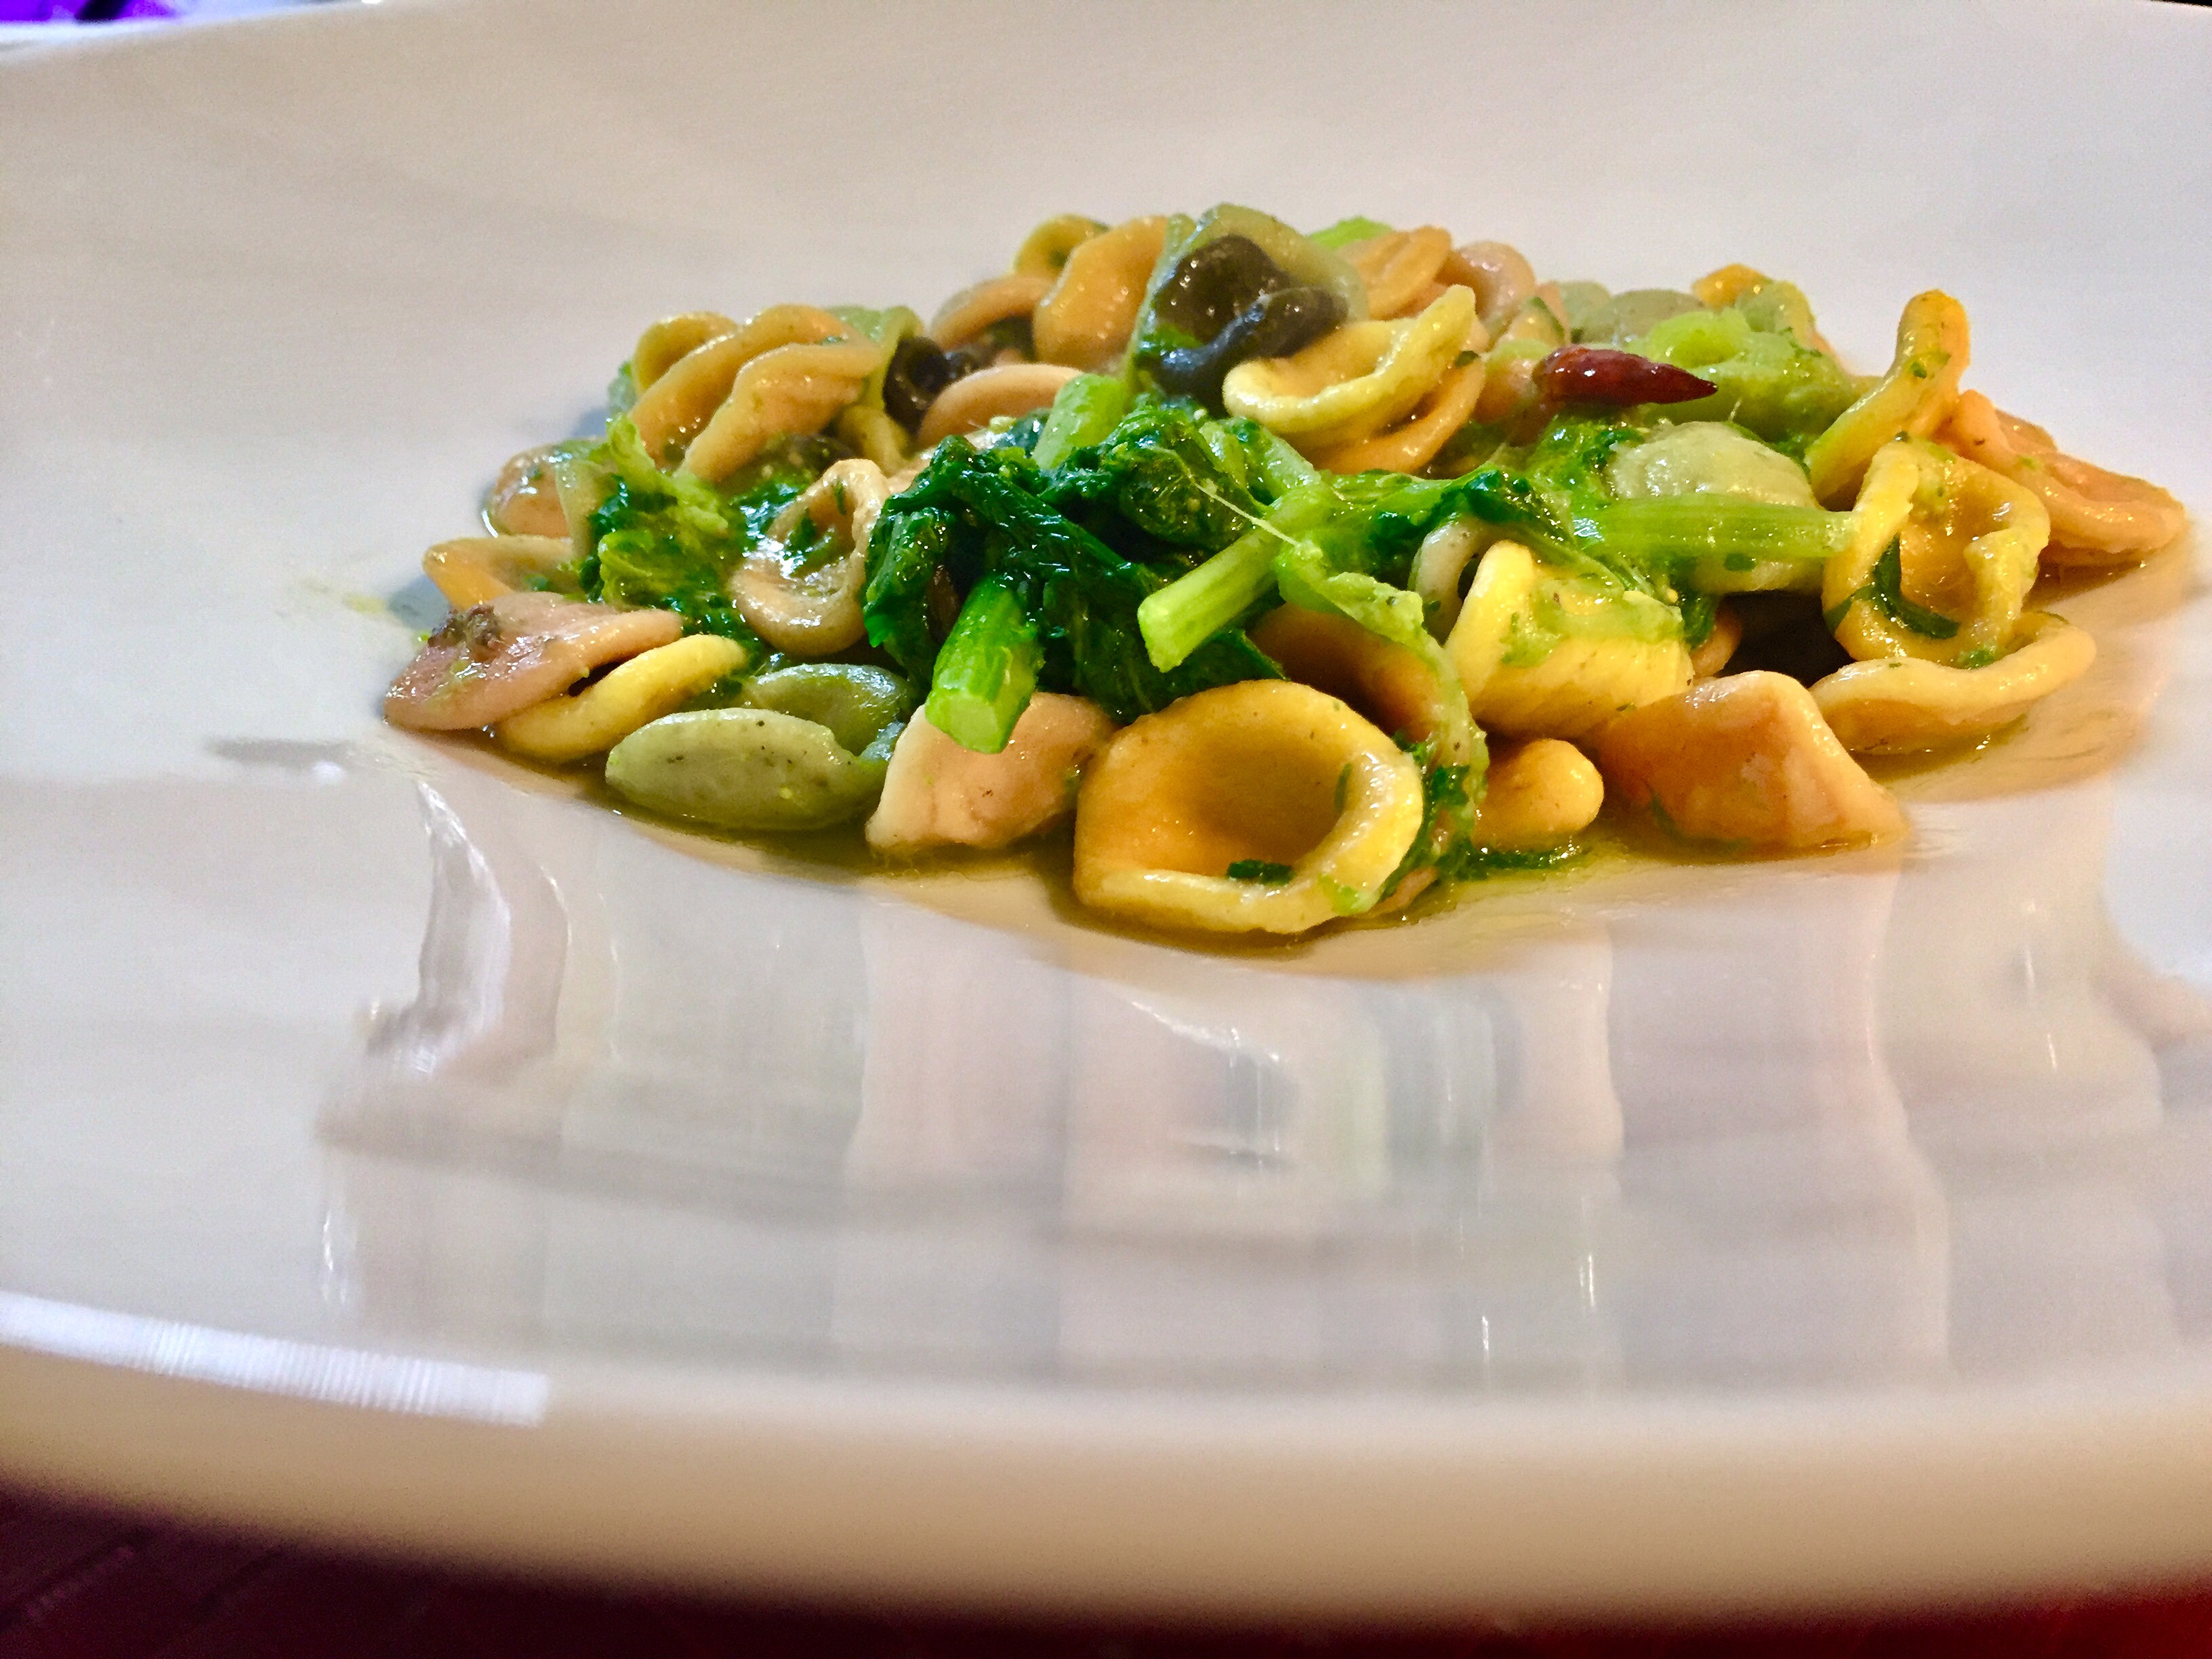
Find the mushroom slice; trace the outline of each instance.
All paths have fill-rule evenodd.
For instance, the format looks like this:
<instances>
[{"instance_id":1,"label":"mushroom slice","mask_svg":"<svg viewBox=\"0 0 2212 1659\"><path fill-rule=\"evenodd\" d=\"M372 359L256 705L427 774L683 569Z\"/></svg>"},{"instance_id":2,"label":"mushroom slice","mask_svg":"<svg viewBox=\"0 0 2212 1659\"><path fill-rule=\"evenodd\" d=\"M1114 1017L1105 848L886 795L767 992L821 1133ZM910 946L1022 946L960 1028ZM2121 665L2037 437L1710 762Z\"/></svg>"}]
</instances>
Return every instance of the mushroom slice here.
<instances>
[{"instance_id":1,"label":"mushroom slice","mask_svg":"<svg viewBox=\"0 0 2212 1659\"><path fill-rule=\"evenodd\" d=\"M534 759L556 763L574 762L609 750L633 732L678 709L747 662L746 648L730 639L699 633L641 653L577 690L532 705L494 726L493 736L504 747Z\"/></svg>"},{"instance_id":2,"label":"mushroom slice","mask_svg":"<svg viewBox=\"0 0 2212 1659\"><path fill-rule=\"evenodd\" d=\"M2078 678L2095 659L2095 643L2088 633L2047 612L2028 612L2021 617L2015 648L1994 662L1970 669L1919 660L1879 660L1852 664L1816 682L1811 692L1827 723L1844 748L1854 752L1894 753L1917 751L1985 736L2020 717L2037 701Z\"/></svg>"},{"instance_id":3,"label":"mushroom slice","mask_svg":"<svg viewBox=\"0 0 2212 1659\"><path fill-rule=\"evenodd\" d=\"M1078 799L1073 864L1075 893L1086 905L1154 925L1221 932L1295 933L1373 908L1418 834L1425 815L1420 769L1389 738L1340 700L1291 681L1256 680L1202 690L1117 732L1086 771Z\"/></svg>"},{"instance_id":4,"label":"mushroom slice","mask_svg":"<svg viewBox=\"0 0 2212 1659\"><path fill-rule=\"evenodd\" d=\"M1090 371L1107 368L1127 344L1141 307L1150 277L1164 248L1168 225L1164 216L1134 218L1075 243L1068 251L1057 279L1032 312L1033 338L1038 359Z\"/></svg>"},{"instance_id":5,"label":"mushroom slice","mask_svg":"<svg viewBox=\"0 0 2212 1659\"><path fill-rule=\"evenodd\" d=\"M609 755L605 773L608 784L628 799L664 814L729 829L792 831L825 828L865 811L881 786L890 747L889 732L858 756L843 747L828 727L808 719L772 709L732 708L678 713L656 720L626 737Z\"/></svg>"},{"instance_id":6,"label":"mushroom slice","mask_svg":"<svg viewBox=\"0 0 2212 1659\"><path fill-rule=\"evenodd\" d=\"M909 855L938 846L1003 848L1059 821L1073 810L1081 769L1114 730L1113 722L1097 705L1081 697L1037 692L1020 716L1005 750L988 754L968 750L924 718L909 720L893 748L880 801L865 829L867 841L879 853Z\"/></svg>"},{"instance_id":7,"label":"mushroom slice","mask_svg":"<svg viewBox=\"0 0 2212 1659\"><path fill-rule=\"evenodd\" d=\"M599 667L669 643L682 635L682 624L675 614L659 610L622 610L538 592L506 593L456 613L431 635L417 657L396 679L385 698L384 714L392 724L416 730L464 730L491 724L561 692Z\"/></svg>"},{"instance_id":8,"label":"mushroom slice","mask_svg":"<svg viewBox=\"0 0 2212 1659\"><path fill-rule=\"evenodd\" d=\"M2141 478L2112 472L2060 452L2046 430L1999 410L1980 392L1962 393L1938 440L1962 456L1991 469L2033 492L2043 503L2051 518L2051 540L2042 553L2045 565L2094 566L2131 562L2166 545L2179 534L2187 517L2179 501L2168 492Z\"/></svg>"},{"instance_id":9,"label":"mushroom slice","mask_svg":"<svg viewBox=\"0 0 2212 1659\"><path fill-rule=\"evenodd\" d=\"M780 650L823 656L858 644L865 629L860 599L866 583L867 540L890 489L881 468L871 460L849 459L836 463L775 516L762 542L745 556L730 578L729 593L738 611L769 645ZM805 527L829 539L826 548L797 546Z\"/></svg>"},{"instance_id":10,"label":"mushroom slice","mask_svg":"<svg viewBox=\"0 0 2212 1659\"><path fill-rule=\"evenodd\" d=\"M530 578L546 574L570 559L575 550L567 536L501 535L455 538L434 545L424 554L422 568L451 606L461 610L521 589Z\"/></svg>"},{"instance_id":11,"label":"mushroom slice","mask_svg":"<svg viewBox=\"0 0 2212 1659\"><path fill-rule=\"evenodd\" d=\"M1853 760L1825 722L1810 691L1784 674L1754 672L1701 682L1679 695L1621 715L1596 736L1596 759L1608 787L1684 838L1794 850L1887 839L1903 834L1905 822L1893 799Z\"/></svg>"}]
</instances>

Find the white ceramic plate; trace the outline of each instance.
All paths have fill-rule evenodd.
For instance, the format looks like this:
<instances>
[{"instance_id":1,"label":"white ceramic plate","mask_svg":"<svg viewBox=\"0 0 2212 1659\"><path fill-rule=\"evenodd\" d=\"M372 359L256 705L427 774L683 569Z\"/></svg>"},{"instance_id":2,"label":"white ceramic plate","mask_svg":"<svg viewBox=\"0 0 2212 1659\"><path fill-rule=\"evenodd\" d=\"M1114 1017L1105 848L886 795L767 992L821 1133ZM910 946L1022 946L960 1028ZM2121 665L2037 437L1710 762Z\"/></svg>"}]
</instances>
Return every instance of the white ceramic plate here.
<instances>
[{"instance_id":1,"label":"white ceramic plate","mask_svg":"<svg viewBox=\"0 0 2212 1659\"><path fill-rule=\"evenodd\" d=\"M1741 258L1797 277L1848 354L1879 364L1905 297L1941 284L1972 312L1978 384L2079 449L2210 508L2212 17L2181 8L762 8L485 3L284 17L0 62L0 479L6 566L0 907L0 1475L401 1550L805 1595L1275 1613L1839 1606L2152 1582L2212 1568L2212 641L2188 546L2062 602L2100 641L2097 670L1973 764L1904 781L1917 832L1903 854L1603 872L1282 952L1186 951L1085 925L1023 869L900 880L669 836L482 756L381 729L376 700L426 614L418 550L459 530L501 457L582 423L644 319L799 297L930 302L993 266L1038 217L1252 201L1310 224L1357 212L1516 240L1545 271L1634 286Z\"/></svg>"}]
</instances>

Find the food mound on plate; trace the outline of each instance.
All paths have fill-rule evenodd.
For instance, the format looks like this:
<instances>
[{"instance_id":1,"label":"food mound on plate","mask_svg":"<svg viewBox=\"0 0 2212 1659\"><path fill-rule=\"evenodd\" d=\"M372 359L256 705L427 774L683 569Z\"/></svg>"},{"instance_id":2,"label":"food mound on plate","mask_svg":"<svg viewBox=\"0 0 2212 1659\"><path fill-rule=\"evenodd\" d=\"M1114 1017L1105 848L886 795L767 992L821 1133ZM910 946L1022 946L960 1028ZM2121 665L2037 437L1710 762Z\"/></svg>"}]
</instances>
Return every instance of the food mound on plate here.
<instances>
[{"instance_id":1,"label":"food mound on plate","mask_svg":"<svg viewBox=\"0 0 2212 1659\"><path fill-rule=\"evenodd\" d=\"M886 860L1009 845L1072 825L1073 890L1084 905L1161 927L1287 934L1403 908L1425 889L1571 859L1606 804L1684 840L1760 853L1859 844L1904 834L1904 816L1856 757L1974 744L2086 671L2095 648L2084 631L2028 603L2045 568L2132 563L2178 536L2184 514L2165 491L2064 454L2045 431L1963 390L1968 320L1958 301L1932 290L1907 302L1883 373L1847 371L1793 284L1729 264L1679 290L1542 282L1512 246L1353 219L1308 235L1254 210L1224 204L1199 216L1048 220L996 275L951 296L927 325L910 309L778 304L744 321L702 311L653 323L615 379L603 438L535 448L508 461L485 502L486 534L434 546L424 566L454 611L387 694L386 718L414 730L471 731L535 762L594 766L625 801L690 823L759 834L854 826Z\"/></svg>"}]
</instances>

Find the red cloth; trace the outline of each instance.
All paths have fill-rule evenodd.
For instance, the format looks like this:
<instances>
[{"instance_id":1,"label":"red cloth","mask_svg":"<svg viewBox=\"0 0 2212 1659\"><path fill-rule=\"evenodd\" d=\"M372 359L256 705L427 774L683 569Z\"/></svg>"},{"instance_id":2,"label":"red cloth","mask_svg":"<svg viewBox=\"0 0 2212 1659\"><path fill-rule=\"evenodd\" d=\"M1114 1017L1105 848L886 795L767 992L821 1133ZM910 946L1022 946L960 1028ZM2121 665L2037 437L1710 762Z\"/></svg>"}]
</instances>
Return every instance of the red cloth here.
<instances>
[{"instance_id":1,"label":"red cloth","mask_svg":"<svg viewBox=\"0 0 2212 1659\"><path fill-rule=\"evenodd\" d=\"M1078 1626L1018 1627L936 1619L852 1616L619 1595L370 1565L116 1516L73 1511L0 1491L0 1659L501 1659L501 1656L779 1659L804 1655L855 1656L855 1659L2212 1659L2212 1590L2156 1601L2073 1605L1977 1617L1730 1630L1560 1631L1510 1633L1481 1628L1418 1634L1311 1629L1216 1632Z\"/></svg>"}]
</instances>

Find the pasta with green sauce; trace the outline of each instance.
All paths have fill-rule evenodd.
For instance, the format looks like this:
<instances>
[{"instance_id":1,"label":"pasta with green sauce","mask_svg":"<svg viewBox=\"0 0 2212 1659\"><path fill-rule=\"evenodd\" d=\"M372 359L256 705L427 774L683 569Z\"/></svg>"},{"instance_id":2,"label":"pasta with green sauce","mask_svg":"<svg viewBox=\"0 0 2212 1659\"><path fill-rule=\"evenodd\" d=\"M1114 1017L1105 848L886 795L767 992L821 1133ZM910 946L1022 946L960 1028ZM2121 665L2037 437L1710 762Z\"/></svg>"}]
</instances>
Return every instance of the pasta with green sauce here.
<instances>
[{"instance_id":1,"label":"pasta with green sauce","mask_svg":"<svg viewBox=\"0 0 2212 1659\"><path fill-rule=\"evenodd\" d=\"M599 769L615 795L676 820L752 834L853 827L886 860L1012 844L1072 826L1075 895L1102 912L1170 929L1285 934L1398 909L1434 885L1569 858L1608 803L1689 841L1768 852L1858 844L1904 834L1900 809L1856 757L1972 744L2087 670L2094 641L2032 601L2045 567L2133 563L2181 533L2183 510L2164 490L2063 454L2047 434L1965 390L1966 314L1940 291L1906 304L1890 367L1870 377L1844 368L1796 286L1733 264L1675 291L1543 282L1510 246L1352 219L1314 234L1227 205L1108 225L1066 215L1036 228L1009 264L935 312L781 304L744 320L702 311L653 323L614 380L605 434L514 457L486 498L485 533L433 547L424 567L453 611L386 694L386 717L411 730L471 732L532 761Z\"/></svg>"}]
</instances>

